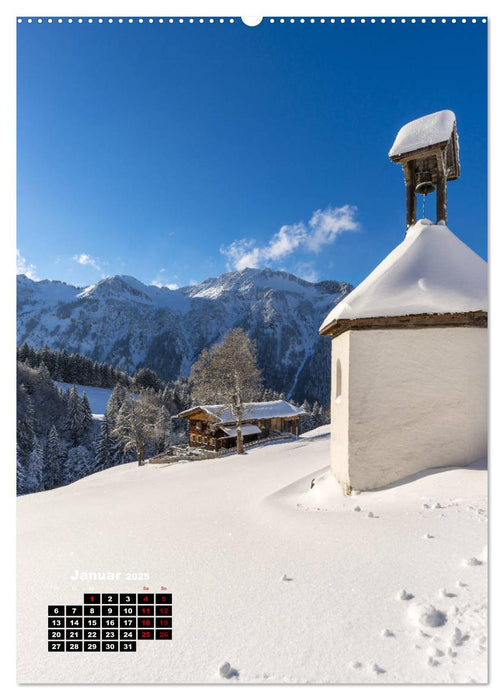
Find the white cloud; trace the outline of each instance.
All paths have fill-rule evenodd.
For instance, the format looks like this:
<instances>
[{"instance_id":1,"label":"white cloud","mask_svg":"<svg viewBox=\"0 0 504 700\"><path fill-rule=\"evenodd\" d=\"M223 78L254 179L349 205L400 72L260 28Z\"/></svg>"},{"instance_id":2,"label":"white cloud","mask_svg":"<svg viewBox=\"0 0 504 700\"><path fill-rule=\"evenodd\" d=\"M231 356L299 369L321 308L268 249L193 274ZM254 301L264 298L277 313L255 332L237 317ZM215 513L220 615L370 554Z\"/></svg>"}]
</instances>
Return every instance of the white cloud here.
<instances>
[{"instance_id":1,"label":"white cloud","mask_svg":"<svg viewBox=\"0 0 504 700\"><path fill-rule=\"evenodd\" d=\"M219 251L228 258L228 269L242 270L247 267L256 267L283 259L298 249L309 251L318 255L324 246L330 245L343 232L357 229L359 225L355 218L357 208L348 204L340 207L328 207L323 210L316 210L312 215L308 223L300 222L295 224L282 226L279 231L272 236L268 243L262 246L256 245L255 239L242 239L234 241L228 246L222 246Z\"/></svg>"},{"instance_id":2,"label":"white cloud","mask_svg":"<svg viewBox=\"0 0 504 700\"><path fill-rule=\"evenodd\" d=\"M159 288L167 288L171 290L177 290L179 287L179 285L175 283L165 283L158 277L151 281L151 285L155 286ZM164 273L164 270L159 271Z\"/></svg>"},{"instance_id":3,"label":"white cloud","mask_svg":"<svg viewBox=\"0 0 504 700\"><path fill-rule=\"evenodd\" d=\"M90 266L94 268L100 272L100 266L98 262L93 258L85 253L78 255L74 255L72 259L78 263L85 266Z\"/></svg>"},{"instance_id":4,"label":"white cloud","mask_svg":"<svg viewBox=\"0 0 504 700\"><path fill-rule=\"evenodd\" d=\"M307 262L300 262L296 267L295 274L302 279L311 282L315 283L319 280L319 276L317 272L314 268L311 263Z\"/></svg>"},{"instance_id":5,"label":"white cloud","mask_svg":"<svg viewBox=\"0 0 504 700\"><path fill-rule=\"evenodd\" d=\"M25 275L29 278L35 281L38 281L38 277L36 275L36 269L35 265L28 263L25 258L21 254L20 250L16 248L16 273Z\"/></svg>"}]
</instances>

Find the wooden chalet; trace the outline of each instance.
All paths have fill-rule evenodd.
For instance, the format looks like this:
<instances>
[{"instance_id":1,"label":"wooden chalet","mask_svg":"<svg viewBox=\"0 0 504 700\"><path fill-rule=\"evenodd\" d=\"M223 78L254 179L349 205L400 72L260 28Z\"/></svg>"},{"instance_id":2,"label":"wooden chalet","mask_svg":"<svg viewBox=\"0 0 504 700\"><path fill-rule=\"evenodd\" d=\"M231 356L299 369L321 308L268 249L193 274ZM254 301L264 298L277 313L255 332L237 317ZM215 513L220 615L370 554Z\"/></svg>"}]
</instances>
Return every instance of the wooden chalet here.
<instances>
[{"instance_id":1,"label":"wooden chalet","mask_svg":"<svg viewBox=\"0 0 504 700\"><path fill-rule=\"evenodd\" d=\"M225 405L203 405L193 407L182 412L177 417L189 419L189 445L215 451L235 447L237 439L235 418ZM299 417L305 414L303 410L283 400L252 403L246 404L242 424L242 433L244 445L277 434L289 433L295 436L299 436Z\"/></svg>"}]
</instances>

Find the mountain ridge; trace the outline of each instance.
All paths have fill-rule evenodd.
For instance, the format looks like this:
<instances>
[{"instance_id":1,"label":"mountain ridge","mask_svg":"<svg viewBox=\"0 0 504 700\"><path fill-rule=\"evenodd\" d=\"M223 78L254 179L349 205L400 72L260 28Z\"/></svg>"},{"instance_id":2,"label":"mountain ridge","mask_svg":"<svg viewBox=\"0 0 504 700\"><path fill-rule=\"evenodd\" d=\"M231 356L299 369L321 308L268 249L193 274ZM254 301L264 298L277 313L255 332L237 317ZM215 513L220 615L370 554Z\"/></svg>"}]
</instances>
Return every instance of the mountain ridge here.
<instances>
[{"instance_id":1,"label":"mountain ridge","mask_svg":"<svg viewBox=\"0 0 504 700\"><path fill-rule=\"evenodd\" d=\"M73 286L63 282L46 280L37 282L18 274L18 344L26 342L38 348L46 344L53 349L62 349L87 355L98 361L117 365L131 373L142 366L150 366L166 381L188 374L191 366L203 348L220 341L227 331L238 326L247 330L257 346L258 360L268 386L295 400L317 401L327 405L329 398L330 368L330 342L318 336L318 327L325 316L353 287L348 283L329 280L313 283L286 272L263 269L247 268L241 271L230 272L176 290L145 284L129 275L110 276L86 287Z\"/></svg>"}]
</instances>

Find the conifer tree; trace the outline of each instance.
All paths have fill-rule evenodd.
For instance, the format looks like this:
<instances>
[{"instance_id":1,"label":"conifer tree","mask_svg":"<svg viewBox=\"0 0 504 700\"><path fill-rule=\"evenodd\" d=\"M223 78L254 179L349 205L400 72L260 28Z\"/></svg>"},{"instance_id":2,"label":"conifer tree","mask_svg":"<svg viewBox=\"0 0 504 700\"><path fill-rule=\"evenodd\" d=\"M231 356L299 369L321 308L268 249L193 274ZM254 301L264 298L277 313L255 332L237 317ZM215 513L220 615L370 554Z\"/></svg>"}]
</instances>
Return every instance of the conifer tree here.
<instances>
[{"instance_id":1,"label":"conifer tree","mask_svg":"<svg viewBox=\"0 0 504 700\"><path fill-rule=\"evenodd\" d=\"M92 461L90 452L85 446L79 445L68 450L68 454L63 467L63 484L68 484L76 480L84 477L92 473Z\"/></svg>"},{"instance_id":2,"label":"conifer tree","mask_svg":"<svg viewBox=\"0 0 504 700\"><path fill-rule=\"evenodd\" d=\"M44 466L43 461L43 452L38 438L35 435L33 442L33 446L29 456L25 471L24 480L24 493L33 493L41 490L43 486L43 470Z\"/></svg>"},{"instance_id":3,"label":"conifer tree","mask_svg":"<svg viewBox=\"0 0 504 700\"><path fill-rule=\"evenodd\" d=\"M83 423L84 419L82 402L74 385L68 394L67 409L68 415L67 419L68 423L68 434L73 447L75 447L79 444L83 431Z\"/></svg>"},{"instance_id":4,"label":"conifer tree","mask_svg":"<svg viewBox=\"0 0 504 700\"><path fill-rule=\"evenodd\" d=\"M17 444L19 451L19 459L22 464L26 465L28 460L29 455L33 447L33 442L35 437L34 420L34 412L33 403L30 395L21 386L21 395L18 395L18 416L17 423ZM24 410L20 411L21 405L22 400Z\"/></svg>"},{"instance_id":5,"label":"conifer tree","mask_svg":"<svg viewBox=\"0 0 504 700\"><path fill-rule=\"evenodd\" d=\"M95 444L95 454L94 467L96 471L106 469L114 465L114 454L116 445L111 435L111 429L110 420L107 413L105 413L104 418L101 424L99 434Z\"/></svg>"},{"instance_id":6,"label":"conifer tree","mask_svg":"<svg viewBox=\"0 0 504 700\"><path fill-rule=\"evenodd\" d=\"M61 484L61 479L62 457L62 452L59 435L53 424L50 430L48 436L45 452L44 467L44 480L45 488L53 488Z\"/></svg>"},{"instance_id":7,"label":"conifer tree","mask_svg":"<svg viewBox=\"0 0 504 700\"><path fill-rule=\"evenodd\" d=\"M127 395L125 387L120 384L116 384L112 393L108 401L106 411L110 420L111 424L114 424L116 416L120 409Z\"/></svg>"},{"instance_id":8,"label":"conifer tree","mask_svg":"<svg viewBox=\"0 0 504 700\"><path fill-rule=\"evenodd\" d=\"M93 421L91 409L87 395L85 391L83 391L81 399L82 417L82 435L87 436L92 427Z\"/></svg>"}]
</instances>

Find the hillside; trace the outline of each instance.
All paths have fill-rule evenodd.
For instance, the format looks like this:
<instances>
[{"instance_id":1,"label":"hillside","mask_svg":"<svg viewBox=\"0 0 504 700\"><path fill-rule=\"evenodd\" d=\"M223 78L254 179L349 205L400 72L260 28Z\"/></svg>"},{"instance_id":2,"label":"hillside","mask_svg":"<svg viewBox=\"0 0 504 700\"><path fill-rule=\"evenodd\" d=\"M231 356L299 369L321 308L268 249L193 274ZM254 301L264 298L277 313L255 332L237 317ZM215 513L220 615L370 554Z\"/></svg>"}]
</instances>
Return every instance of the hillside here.
<instances>
[{"instance_id":1,"label":"hillside","mask_svg":"<svg viewBox=\"0 0 504 700\"><path fill-rule=\"evenodd\" d=\"M18 498L18 680L22 682L95 683L465 683L486 681L486 579L486 469L481 466L430 471L386 489L345 497L328 472L329 442L326 426L293 441L250 449L245 456L167 466L125 464L88 477L63 488ZM144 583L125 581L127 572L149 574L148 587L153 592L164 586L173 594L173 641L139 641L135 654L95 654L90 665L88 653L46 654L47 604L78 604L84 592L137 592ZM120 572L116 582L71 580L77 572ZM231 665L226 678L218 673L225 662Z\"/></svg>"},{"instance_id":2,"label":"hillside","mask_svg":"<svg viewBox=\"0 0 504 700\"><path fill-rule=\"evenodd\" d=\"M85 392L87 396L94 419L102 419L106 409L108 401L112 393L111 389L89 386L75 385L79 396L81 396ZM55 383L57 387L64 390L71 389L73 385L68 383L56 381Z\"/></svg>"},{"instance_id":3,"label":"hillside","mask_svg":"<svg viewBox=\"0 0 504 700\"><path fill-rule=\"evenodd\" d=\"M330 342L318 336L318 326L336 303L353 288L347 283L330 281L311 283L284 272L248 269L240 272L231 272L195 285L176 290L145 285L132 277L122 276L107 278L85 289L47 280L35 282L22 275L18 275L17 320L18 345L24 342L39 348L46 344L53 349L66 349L69 353L78 352L100 362L117 365L131 374L140 366L150 366L164 381L186 375L202 349L220 340L229 329L240 326L249 331L257 346L259 363L263 371L266 386L298 401L329 403Z\"/></svg>"}]
</instances>

